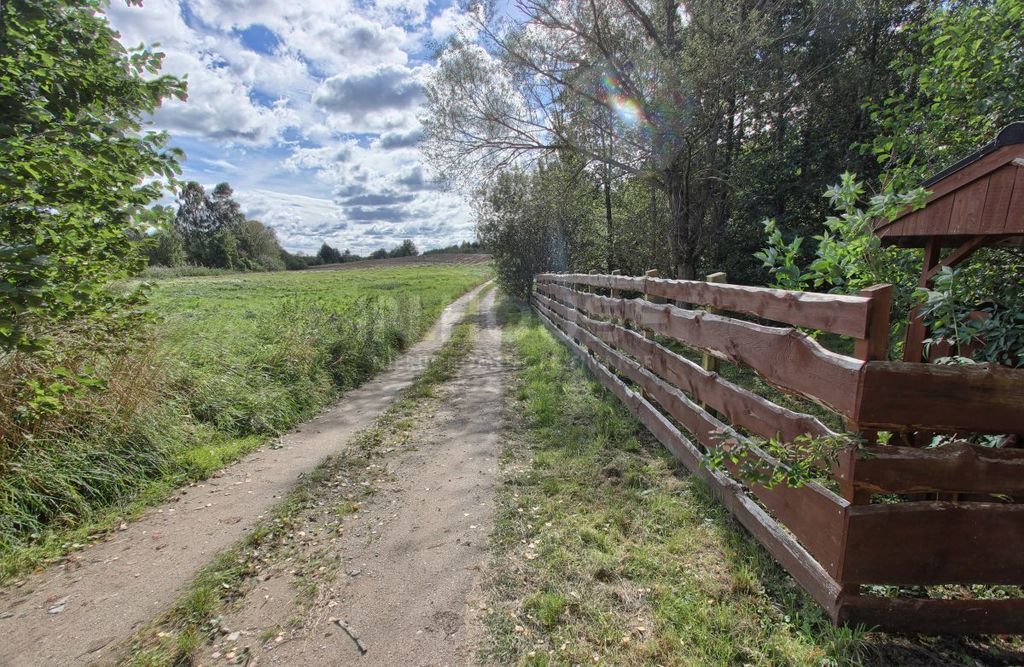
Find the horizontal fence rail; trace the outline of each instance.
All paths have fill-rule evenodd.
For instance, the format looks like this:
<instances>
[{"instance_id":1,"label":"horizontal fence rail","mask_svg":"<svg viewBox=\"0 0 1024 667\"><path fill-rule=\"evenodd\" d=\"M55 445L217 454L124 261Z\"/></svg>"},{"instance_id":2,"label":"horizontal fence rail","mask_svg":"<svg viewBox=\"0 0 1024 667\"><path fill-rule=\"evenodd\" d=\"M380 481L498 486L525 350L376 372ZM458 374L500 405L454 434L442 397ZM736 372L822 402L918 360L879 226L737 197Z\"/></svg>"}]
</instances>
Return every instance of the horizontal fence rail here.
<instances>
[{"instance_id":1,"label":"horizontal fence rail","mask_svg":"<svg viewBox=\"0 0 1024 667\"><path fill-rule=\"evenodd\" d=\"M635 292L692 304L747 314L766 319L858 338L866 338L872 299L869 297L823 294L684 280L670 280L660 278L581 274L541 274L536 277L538 283L549 282L570 285L581 285Z\"/></svg>"},{"instance_id":2,"label":"horizontal fence rail","mask_svg":"<svg viewBox=\"0 0 1024 667\"><path fill-rule=\"evenodd\" d=\"M760 447L760 440L775 439L785 446L802 438L836 438L840 435L816 416L779 404L720 375L712 358L747 367L776 389L819 404L843 418L848 429L870 435L885 428L907 441L923 440L935 433L1024 433L1024 371L989 366L947 367L886 362L891 287L878 285L855 296L807 293L708 282L591 274L543 274L536 276L532 304L541 320L691 472L702 477L721 501L837 623L864 623L898 631L1024 633L1024 600L913 599L862 595L861 585L1024 584L1024 450L992 449L961 443L938 449L884 445L849 448L831 467L831 479L795 487L742 482L735 464L716 471L704 464L705 453L730 442L742 443L749 454L772 466L782 465ZM852 355L830 351L800 327L852 337ZM670 347L680 345L706 354L701 365Z\"/></svg>"}]
</instances>

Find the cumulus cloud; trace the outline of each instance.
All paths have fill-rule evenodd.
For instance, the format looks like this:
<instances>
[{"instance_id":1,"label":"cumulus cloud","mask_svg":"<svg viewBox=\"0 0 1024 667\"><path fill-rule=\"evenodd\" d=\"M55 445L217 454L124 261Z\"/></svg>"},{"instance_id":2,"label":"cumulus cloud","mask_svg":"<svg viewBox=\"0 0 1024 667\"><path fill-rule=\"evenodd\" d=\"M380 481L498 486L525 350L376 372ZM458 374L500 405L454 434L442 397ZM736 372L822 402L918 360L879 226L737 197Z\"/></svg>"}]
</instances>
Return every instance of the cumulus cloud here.
<instances>
[{"instance_id":1,"label":"cumulus cloud","mask_svg":"<svg viewBox=\"0 0 1024 667\"><path fill-rule=\"evenodd\" d=\"M409 203L415 200L415 196L411 194L397 194L382 193L378 194L365 194L348 197L343 200L342 204L346 206L371 206L394 205L398 204Z\"/></svg>"},{"instance_id":2,"label":"cumulus cloud","mask_svg":"<svg viewBox=\"0 0 1024 667\"><path fill-rule=\"evenodd\" d=\"M276 229L284 247L313 253L323 241L363 253L410 238L425 249L471 238L473 225L466 204L437 186L416 149L424 135L417 118L424 100L422 81L432 66L424 40L444 37L463 27L465 17L446 0L303 0L146 0L144 7L114 3L106 10L126 46L158 43L165 54L164 72L188 78L189 101L168 101L156 112L152 123L170 133L173 141L194 155L184 163L184 176L204 183L231 182L246 213Z\"/></svg>"},{"instance_id":3,"label":"cumulus cloud","mask_svg":"<svg viewBox=\"0 0 1024 667\"><path fill-rule=\"evenodd\" d=\"M440 182L427 176L424 169L421 165L417 164L405 169L397 178L398 183L412 190L437 190L442 188Z\"/></svg>"},{"instance_id":4,"label":"cumulus cloud","mask_svg":"<svg viewBox=\"0 0 1024 667\"><path fill-rule=\"evenodd\" d=\"M464 34L470 39L476 35L476 22L457 5L453 5L446 8L430 21L429 28L430 36L437 42L442 42L456 34Z\"/></svg>"},{"instance_id":5,"label":"cumulus cloud","mask_svg":"<svg viewBox=\"0 0 1024 667\"><path fill-rule=\"evenodd\" d=\"M398 131L386 132L380 135L376 142L375 147L386 149L406 148L418 145L425 137L423 129L418 127L407 131Z\"/></svg>"},{"instance_id":6,"label":"cumulus cloud","mask_svg":"<svg viewBox=\"0 0 1024 667\"><path fill-rule=\"evenodd\" d=\"M406 63L409 56L400 48L406 39L406 31L396 26L385 26L377 22L354 15L351 20L328 41L338 49L339 55L357 62L384 63Z\"/></svg>"},{"instance_id":7,"label":"cumulus cloud","mask_svg":"<svg viewBox=\"0 0 1024 667\"><path fill-rule=\"evenodd\" d=\"M362 126L368 122L372 126L381 126L377 119L386 118L385 125L394 124L388 117L389 111L393 117L397 111L400 115L413 110L423 101L423 89L419 76L419 70L397 65L384 65L368 70L339 74L325 80L313 95L313 102L320 108L347 116L350 122Z\"/></svg>"}]
</instances>

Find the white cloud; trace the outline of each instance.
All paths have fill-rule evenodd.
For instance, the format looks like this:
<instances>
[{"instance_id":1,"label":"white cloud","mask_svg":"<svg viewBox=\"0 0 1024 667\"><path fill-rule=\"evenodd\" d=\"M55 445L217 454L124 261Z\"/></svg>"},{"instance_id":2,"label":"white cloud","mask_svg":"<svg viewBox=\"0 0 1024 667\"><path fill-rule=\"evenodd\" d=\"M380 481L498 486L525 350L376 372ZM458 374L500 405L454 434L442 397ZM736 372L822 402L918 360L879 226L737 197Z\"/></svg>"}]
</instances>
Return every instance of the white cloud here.
<instances>
[{"instance_id":1,"label":"white cloud","mask_svg":"<svg viewBox=\"0 0 1024 667\"><path fill-rule=\"evenodd\" d=\"M415 24L421 23L426 20L427 12L428 0L376 0L375 7L389 16Z\"/></svg>"},{"instance_id":2,"label":"white cloud","mask_svg":"<svg viewBox=\"0 0 1024 667\"><path fill-rule=\"evenodd\" d=\"M426 67L412 68L395 65L382 65L374 68L339 74L325 80L313 95L313 103L328 112L343 117L333 121L356 131L370 132L400 128L408 128L416 123L415 112L424 99L421 79Z\"/></svg>"},{"instance_id":3,"label":"white cloud","mask_svg":"<svg viewBox=\"0 0 1024 667\"><path fill-rule=\"evenodd\" d=\"M164 73L188 77L189 101L168 101L157 111L153 122L187 147L193 158L184 164L185 176L208 184L228 180L248 214L275 228L286 248L314 253L323 240L361 253L411 237L421 247L434 247L473 237L468 207L456 196L441 190L415 150L423 135L417 117L423 103L422 81L433 65L423 60L425 38L444 38L465 24L458 9L413 0L146 0L144 8L113 3L107 12L127 46L158 43L165 54Z\"/></svg>"},{"instance_id":4,"label":"white cloud","mask_svg":"<svg viewBox=\"0 0 1024 667\"><path fill-rule=\"evenodd\" d=\"M425 137L422 127L417 127L410 130L386 132L380 135L375 141L373 145L374 148L385 149L406 148L418 145Z\"/></svg>"},{"instance_id":5,"label":"white cloud","mask_svg":"<svg viewBox=\"0 0 1024 667\"><path fill-rule=\"evenodd\" d=\"M429 22L430 36L437 42L442 42L455 34L464 34L471 38L476 34L476 22L458 6L454 5L446 8Z\"/></svg>"}]
</instances>

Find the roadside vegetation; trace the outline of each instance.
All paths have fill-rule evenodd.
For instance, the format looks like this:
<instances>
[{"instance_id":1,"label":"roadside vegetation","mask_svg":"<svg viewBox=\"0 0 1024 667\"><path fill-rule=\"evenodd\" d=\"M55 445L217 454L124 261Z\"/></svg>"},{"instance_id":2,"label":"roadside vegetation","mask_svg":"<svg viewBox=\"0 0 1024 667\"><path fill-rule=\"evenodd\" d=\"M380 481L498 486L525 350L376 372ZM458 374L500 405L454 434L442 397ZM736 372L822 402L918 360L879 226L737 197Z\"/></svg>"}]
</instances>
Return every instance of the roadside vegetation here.
<instances>
[{"instance_id":1,"label":"roadside vegetation","mask_svg":"<svg viewBox=\"0 0 1024 667\"><path fill-rule=\"evenodd\" d=\"M183 482L202 478L306 418L375 373L426 332L445 305L487 277L487 265L436 265L336 272L239 274L163 281L153 285L151 297L156 321L140 334L137 345L119 352L81 350L73 361L76 368L91 368L102 384L61 392L50 402L46 393L26 398L20 377L56 372L33 354L10 353L0 363L0 472L0 580L86 543Z\"/></svg>"},{"instance_id":2,"label":"roadside vegetation","mask_svg":"<svg viewBox=\"0 0 1024 667\"><path fill-rule=\"evenodd\" d=\"M477 309L486 289L468 305L464 319L454 327L450 338L433 357L411 386L369 427L354 437L345 453L328 458L272 510L271 514L237 545L221 554L198 574L178 602L136 633L126 646L123 663L134 667L188 664L199 650L217 637L231 633L220 621L233 604L245 602L246 594L264 573L286 561L299 589L300 603L312 603L319 585L335 576L342 556L331 549L332 539L341 533L345 519L374 495L384 469L375 462L386 451L405 443L423 401L433 396L436 388L454 377L461 362L470 354L475 340ZM273 642L287 630L282 628L279 635L265 637L261 640Z\"/></svg>"},{"instance_id":3,"label":"roadside vegetation","mask_svg":"<svg viewBox=\"0 0 1024 667\"><path fill-rule=\"evenodd\" d=\"M487 581L490 638L481 657L493 663L535 665L618 664L753 665L972 664L983 655L988 664L1016 664L1022 657L1020 646L995 639L987 641L900 638L835 626L710 494L701 480L687 474L611 394L603 390L535 318L508 300L502 307L506 351L521 363L510 390L503 469L504 483L499 487L491 566Z\"/></svg>"}]
</instances>

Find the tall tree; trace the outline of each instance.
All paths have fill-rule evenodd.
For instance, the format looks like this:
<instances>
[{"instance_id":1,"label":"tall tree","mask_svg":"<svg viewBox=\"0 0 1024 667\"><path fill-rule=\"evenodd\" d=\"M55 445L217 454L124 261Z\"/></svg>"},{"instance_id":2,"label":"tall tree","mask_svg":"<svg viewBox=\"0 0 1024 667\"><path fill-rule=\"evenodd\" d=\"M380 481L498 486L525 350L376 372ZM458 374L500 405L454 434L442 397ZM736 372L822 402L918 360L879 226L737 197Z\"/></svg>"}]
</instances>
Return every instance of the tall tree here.
<instances>
[{"instance_id":1,"label":"tall tree","mask_svg":"<svg viewBox=\"0 0 1024 667\"><path fill-rule=\"evenodd\" d=\"M625 174L644 175L667 194L673 224L672 257L678 275L695 276L711 185L719 176L714 159L721 143L727 93L736 86L737 62L750 61L755 50L775 38L765 17L781 1L761 3L762 11L744 11L742 4L721 1L680 3L628 0L524 0L517 5L525 17L519 22L481 22L479 45L456 39L443 55L427 89L429 113L426 121L429 154L449 171L470 167L497 170L536 153L567 151ZM615 151L604 133L597 130L611 114L615 119Z\"/></svg>"},{"instance_id":2,"label":"tall tree","mask_svg":"<svg viewBox=\"0 0 1024 667\"><path fill-rule=\"evenodd\" d=\"M388 253L390 257L406 257L419 255L419 250L411 239L406 239L397 247Z\"/></svg>"},{"instance_id":3,"label":"tall tree","mask_svg":"<svg viewBox=\"0 0 1024 667\"><path fill-rule=\"evenodd\" d=\"M95 331L125 322L114 315L133 298L107 288L114 281L131 275L145 263L136 240L144 236L139 221L142 210L162 194L166 181L177 173L180 153L166 148L166 135L143 130L142 122L167 96L185 97L185 82L158 74L163 54L145 48L126 50L104 16L105 3L98 0L6 0L0 4L0 289L0 347L39 345L49 329L67 319L87 319Z\"/></svg>"},{"instance_id":4,"label":"tall tree","mask_svg":"<svg viewBox=\"0 0 1024 667\"><path fill-rule=\"evenodd\" d=\"M211 201L202 185L194 181L188 181L181 189L177 197L178 207L175 219L175 225L183 235L187 236L208 233L214 229L215 225Z\"/></svg>"},{"instance_id":5,"label":"tall tree","mask_svg":"<svg viewBox=\"0 0 1024 667\"><path fill-rule=\"evenodd\" d=\"M215 185L210 202L210 209L213 227L216 230L235 227L246 219L241 210L240 204L233 199L234 192L229 183L223 182Z\"/></svg>"},{"instance_id":6,"label":"tall tree","mask_svg":"<svg viewBox=\"0 0 1024 667\"><path fill-rule=\"evenodd\" d=\"M331 264L343 262L343 257L340 251L337 249L324 242L318 252L317 256L323 264Z\"/></svg>"},{"instance_id":7,"label":"tall tree","mask_svg":"<svg viewBox=\"0 0 1024 667\"><path fill-rule=\"evenodd\" d=\"M902 23L919 3L859 0L846 3L788 0L568 0L521 0L515 19L483 16L475 34L455 38L439 57L438 67L428 84L427 153L446 173L488 177L512 165L528 165L546 154L573 153L607 182L623 177L640 178L658 190L668 204L671 265L678 276L692 277L727 245L723 241L738 218L747 227L739 234L753 239L756 222L768 212L783 218L790 211L823 210L820 194L828 181L807 185L807 171L822 164L829 180L851 155L850 144L870 135L861 105L864 98L886 89L885 66ZM608 223L610 206L605 206L606 237L613 255L618 226ZM801 157L822 155L800 171ZM736 211L738 196L746 208Z\"/></svg>"}]
</instances>

